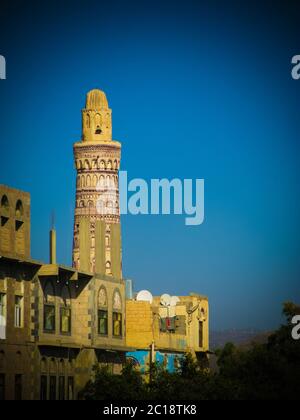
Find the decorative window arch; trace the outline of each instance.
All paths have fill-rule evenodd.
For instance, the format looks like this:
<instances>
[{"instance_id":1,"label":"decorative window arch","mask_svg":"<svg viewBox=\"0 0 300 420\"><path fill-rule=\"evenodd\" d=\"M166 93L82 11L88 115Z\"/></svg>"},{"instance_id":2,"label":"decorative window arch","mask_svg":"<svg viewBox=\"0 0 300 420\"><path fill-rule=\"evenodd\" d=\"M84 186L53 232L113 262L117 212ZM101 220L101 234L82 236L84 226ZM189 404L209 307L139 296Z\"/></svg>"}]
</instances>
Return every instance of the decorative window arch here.
<instances>
[{"instance_id":1,"label":"decorative window arch","mask_svg":"<svg viewBox=\"0 0 300 420\"><path fill-rule=\"evenodd\" d=\"M107 292L105 287L101 286L98 293L97 303L98 307L98 334L104 336L102 335L107 336L108 334L108 305Z\"/></svg>"},{"instance_id":2,"label":"decorative window arch","mask_svg":"<svg viewBox=\"0 0 300 420\"><path fill-rule=\"evenodd\" d=\"M113 294L113 310L121 311L122 309L122 300L121 295L119 289L115 289L114 293Z\"/></svg>"},{"instance_id":3,"label":"decorative window arch","mask_svg":"<svg viewBox=\"0 0 300 420\"><path fill-rule=\"evenodd\" d=\"M98 307L104 307L106 308L108 304L107 296L107 292L105 287L103 286L101 286L98 293Z\"/></svg>"}]
</instances>

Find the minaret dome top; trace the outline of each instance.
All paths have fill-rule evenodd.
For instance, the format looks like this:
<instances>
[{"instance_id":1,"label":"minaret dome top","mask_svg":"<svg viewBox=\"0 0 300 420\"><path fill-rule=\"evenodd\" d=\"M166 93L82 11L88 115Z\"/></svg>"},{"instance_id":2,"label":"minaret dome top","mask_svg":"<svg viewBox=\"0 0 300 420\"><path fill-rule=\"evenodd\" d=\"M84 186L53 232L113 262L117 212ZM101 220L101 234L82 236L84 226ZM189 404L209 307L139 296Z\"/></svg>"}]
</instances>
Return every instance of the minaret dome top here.
<instances>
[{"instance_id":1,"label":"minaret dome top","mask_svg":"<svg viewBox=\"0 0 300 420\"><path fill-rule=\"evenodd\" d=\"M86 109L93 109L97 110L104 109L108 109L108 102L106 96L104 92L98 89L93 89L87 93L86 102Z\"/></svg>"}]
</instances>

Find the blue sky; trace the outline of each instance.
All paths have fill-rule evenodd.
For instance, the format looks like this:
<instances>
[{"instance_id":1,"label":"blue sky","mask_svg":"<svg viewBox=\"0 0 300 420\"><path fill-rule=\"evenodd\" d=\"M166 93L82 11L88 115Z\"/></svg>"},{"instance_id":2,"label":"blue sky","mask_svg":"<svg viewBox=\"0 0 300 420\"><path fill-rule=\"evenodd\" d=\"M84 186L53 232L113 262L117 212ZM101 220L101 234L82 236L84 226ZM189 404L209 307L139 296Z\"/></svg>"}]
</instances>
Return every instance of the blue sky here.
<instances>
[{"instance_id":1,"label":"blue sky","mask_svg":"<svg viewBox=\"0 0 300 420\"><path fill-rule=\"evenodd\" d=\"M113 138L122 142L122 169L128 171L129 178L205 178L205 222L197 227L186 227L182 216L122 216L123 275L133 279L136 291L147 288L153 293L187 294L191 291L208 295L211 307L211 325L214 329L251 327L269 329L281 322L281 303L286 300L299 301L299 250L300 234L299 132L300 82L291 78L291 57L300 53L298 18L300 13L295 3L271 2L189 1L184 2L128 1L86 1L46 2L4 1L0 13L0 53L7 59L7 80L0 82L0 135L1 155L0 182L30 192L32 201L32 257L48 261L48 234L51 212L55 209L58 240L58 258L61 263L71 264L71 256L75 185L72 145L81 137L81 112L87 90L97 87L105 91L113 114Z\"/></svg>"}]
</instances>

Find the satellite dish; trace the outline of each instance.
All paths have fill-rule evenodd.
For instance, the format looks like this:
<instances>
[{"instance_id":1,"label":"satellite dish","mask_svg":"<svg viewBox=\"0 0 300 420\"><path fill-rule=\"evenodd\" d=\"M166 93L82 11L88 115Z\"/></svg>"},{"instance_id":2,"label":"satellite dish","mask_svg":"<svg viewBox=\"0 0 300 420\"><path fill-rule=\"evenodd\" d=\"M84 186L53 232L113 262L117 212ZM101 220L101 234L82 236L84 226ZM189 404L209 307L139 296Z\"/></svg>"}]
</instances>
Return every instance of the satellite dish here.
<instances>
[{"instance_id":1,"label":"satellite dish","mask_svg":"<svg viewBox=\"0 0 300 420\"><path fill-rule=\"evenodd\" d=\"M181 301L180 300L179 297L175 296L172 296L170 300L170 306L176 306L177 303Z\"/></svg>"},{"instance_id":2,"label":"satellite dish","mask_svg":"<svg viewBox=\"0 0 300 420\"><path fill-rule=\"evenodd\" d=\"M142 290L137 294L136 299L138 301L146 301L150 303L151 304L153 300L153 296L152 295L149 291L145 290Z\"/></svg>"},{"instance_id":3,"label":"satellite dish","mask_svg":"<svg viewBox=\"0 0 300 420\"><path fill-rule=\"evenodd\" d=\"M162 306L170 306L171 298L172 297L168 294L163 294L160 299L160 302Z\"/></svg>"}]
</instances>

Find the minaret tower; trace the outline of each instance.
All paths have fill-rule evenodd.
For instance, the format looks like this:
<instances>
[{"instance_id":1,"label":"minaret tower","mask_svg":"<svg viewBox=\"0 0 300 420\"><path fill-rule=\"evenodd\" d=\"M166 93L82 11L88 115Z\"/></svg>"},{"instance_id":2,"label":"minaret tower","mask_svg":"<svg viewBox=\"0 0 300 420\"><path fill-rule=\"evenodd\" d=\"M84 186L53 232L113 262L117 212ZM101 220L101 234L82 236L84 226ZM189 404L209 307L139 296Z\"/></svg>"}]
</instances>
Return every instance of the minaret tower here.
<instances>
[{"instance_id":1,"label":"minaret tower","mask_svg":"<svg viewBox=\"0 0 300 420\"><path fill-rule=\"evenodd\" d=\"M87 93L86 105L82 112L82 140L74 144L74 156L77 173L76 196L73 247L73 266L79 270L108 275L118 278L122 278L121 261L121 243L119 202L118 173L120 165L121 143L112 140L112 128L111 113L105 93L95 88Z\"/></svg>"}]
</instances>

